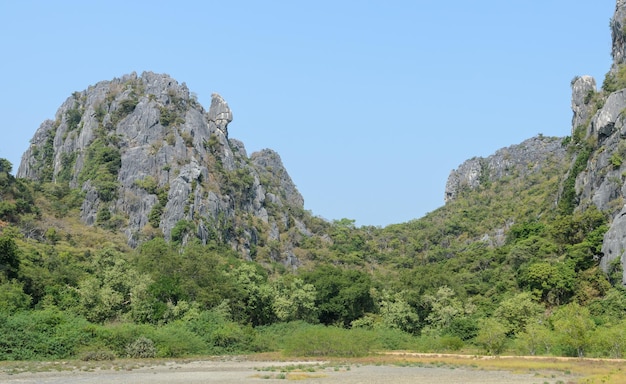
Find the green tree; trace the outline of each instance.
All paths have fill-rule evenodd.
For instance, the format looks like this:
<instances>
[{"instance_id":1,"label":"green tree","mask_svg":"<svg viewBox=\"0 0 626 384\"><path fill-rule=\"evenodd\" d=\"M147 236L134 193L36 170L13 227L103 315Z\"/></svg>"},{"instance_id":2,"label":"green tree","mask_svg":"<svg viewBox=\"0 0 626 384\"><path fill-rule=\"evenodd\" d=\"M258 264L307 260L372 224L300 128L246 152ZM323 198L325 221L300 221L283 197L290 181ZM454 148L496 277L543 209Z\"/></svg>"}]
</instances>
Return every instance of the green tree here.
<instances>
[{"instance_id":1,"label":"green tree","mask_svg":"<svg viewBox=\"0 0 626 384\"><path fill-rule=\"evenodd\" d=\"M403 293L397 293L393 294L387 291L384 291L379 303L379 311L383 324L390 328L394 328L411 333L416 333L419 329L419 316L413 307L412 307L405 301Z\"/></svg>"},{"instance_id":2,"label":"green tree","mask_svg":"<svg viewBox=\"0 0 626 384\"><path fill-rule=\"evenodd\" d=\"M573 295L576 283L576 275L573 267L570 263L556 262L536 262L529 265L523 266L518 274L518 280L521 286L529 289L540 297L546 302L553 305L558 305L564 303Z\"/></svg>"},{"instance_id":3,"label":"green tree","mask_svg":"<svg viewBox=\"0 0 626 384\"><path fill-rule=\"evenodd\" d=\"M134 316L138 316L139 307L145 307L146 293L150 280L149 276L140 273L119 253L110 249L104 249L95 255L93 262L94 273L82 280L79 285L80 305L79 312L92 322L102 322L121 317L132 310Z\"/></svg>"},{"instance_id":4,"label":"green tree","mask_svg":"<svg viewBox=\"0 0 626 384\"><path fill-rule=\"evenodd\" d=\"M463 304L461 300L457 297L455 292L449 286L441 286L434 295L424 295L423 300L430 308L430 312L426 318L426 320L434 329L443 330L449 327L454 319L468 315L474 312L475 308L472 304Z\"/></svg>"},{"instance_id":5,"label":"green tree","mask_svg":"<svg viewBox=\"0 0 626 384\"><path fill-rule=\"evenodd\" d=\"M31 303L31 297L23 292L23 285L15 280L12 280L7 282L0 282L0 311L4 311L8 313L14 313L19 310L24 310L28 309Z\"/></svg>"},{"instance_id":6,"label":"green tree","mask_svg":"<svg viewBox=\"0 0 626 384\"><path fill-rule=\"evenodd\" d=\"M600 327L596 329L592 337L593 342L596 352L602 356L606 356L612 358L617 358L621 359L626 351L626 321L620 321L622 322L606 327Z\"/></svg>"},{"instance_id":7,"label":"green tree","mask_svg":"<svg viewBox=\"0 0 626 384\"><path fill-rule=\"evenodd\" d=\"M525 329L527 323L532 319L536 318L544 309L542 305L536 302L535 298L528 292L522 292L508 299L502 301L494 313L494 317L507 327L507 333L517 334Z\"/></svg>"},{"instance_id":8,"label":"green tree","mask_svg":"<svg viewBox=\"0 0 626 384\"><path fill-rule=\"evenodd\" d=\"M269 324L273 322L275 318L273 311L272 304L274 298L272 290L267 281L267 277L260 268L251 263L243 263L231 270L226 272L226 276L231 279L234 285L234 294L230 303L234 319L236 320L250 323L255 326L260 325Z\"/></svg>"},{"instance_id":9,"label":"green tree","mask_svg":"<svg viewBox=\"0 0 626 384\"><path fill-rule=\"evenodd\" d=\"M348 270L328 265L323 265L301 275L304 281L315 286L317 292L316 305L319 310L319 321L325 325L338 324L348 327L351 322L361 317L366 313L374 311L374 302L370 292L372 283L370 277L366 273L356 270Z\"/></svg>"},{"instance_id":10,"label":"green tree","mask_svg":"<svg viewBox=\"0 0 626 384\"><path fill-rule=\"evenodd\" d=\"M272 284L274 297L272 304L274 312L279 321L289 321L302 320L311 323L317 322L318 316L318 310L315 304L316 292L315 288L312 284L308 284L298 277L291 278L287 277L281 277Z\"/></svg>"},{"instance_id":11,"label":"green tree","mask_svg":"<svg viewBox=\"0 0 626 384\"><path fill-rule=\"evenodd\" d=\"M498 355L502 353L506 345L507 339L506 335L508 330L507 326L493 318L487 318L480 321L478 334L476 337L476 343L484 348L489 355Z\"/></svg>"},{"instance_id":12,"label":"green tree","mask_svg":"<svg viewBox=\"0 0 626 384\"><path fill-rule=\"evenodd\" d=\"M5 278L10 279L17 278L20 266L20 261L18 253L19 251L17 244L12 238L5 234L5 235L0 236L0 273L4 274Z\"/></svg>"},{"instance_id":13,"label":"green tree","mask_svg":"<svg viewBox=\"0 0 626 384\"><path fill-rule=\"evenodd\" d=\"M519 347L523 352L525 354L533 355L543 353L549 354L554 344L554 337L553 333L546 325L546 321L541 318L536 318L528 321L523 331L517 334L517 342Z\"/></svg>"},{"instance_id":14,"label":"green tree","mask_svg":"<svg viewBox=\"0 0 626 384\"><path fill-rule=\"evenodd\" d=\"M570 303L561 307L555 312L551 318L554 328L561 346L569 353L574 352L575 356L582 357L585 355L585 351L589 348L592 342L593 332L595 328L595 324L591 318L589 311L586 307L582 307L576 303Z\"/></svg>"}]
</instances>

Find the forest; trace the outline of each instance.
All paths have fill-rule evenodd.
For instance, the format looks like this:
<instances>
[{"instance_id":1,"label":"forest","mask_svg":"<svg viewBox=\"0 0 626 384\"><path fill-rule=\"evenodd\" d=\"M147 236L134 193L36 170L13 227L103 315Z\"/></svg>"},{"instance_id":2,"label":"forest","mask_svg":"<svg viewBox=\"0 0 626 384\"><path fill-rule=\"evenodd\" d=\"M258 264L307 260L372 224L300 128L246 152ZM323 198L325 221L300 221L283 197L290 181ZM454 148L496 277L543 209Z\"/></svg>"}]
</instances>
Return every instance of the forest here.
<instances>
[{"instance_id":1,"label":"forest","mask_svg":"<svg viewBox=\"0 0 626 384\"><path fill-rule=\"evenodd\" d=\"M465 190L453 201L419 219L383 227L357 227L351 219L327 221L302 211L307 224L328 236L303 236L295 250L301 264L295 269L265 257L280 244L258 244L254 259L246 259L226 244L183 235L190 223L181 221L172 231L171 242L157 234L131 249L122 233L105 220L88 227L78 219L84 192L64 182L36 181L14 178L10 161L0 159L0 360L40 360L74 358L100 360L128 357L174 357L279 351L288 356L359 356L381 350L593 357L621 358L626 351L626 292L622 284L622 265L614 262L608 274L600 270L598 259L609 216L592 206L578 210L567 201L567 180L561 180L570 161L584 152L568 138L562 144L571 148L568 161L546 164L537 174L482 181L479 188ZM555 204L560 193L562 203Z\"/></svg>"}]
</instances>

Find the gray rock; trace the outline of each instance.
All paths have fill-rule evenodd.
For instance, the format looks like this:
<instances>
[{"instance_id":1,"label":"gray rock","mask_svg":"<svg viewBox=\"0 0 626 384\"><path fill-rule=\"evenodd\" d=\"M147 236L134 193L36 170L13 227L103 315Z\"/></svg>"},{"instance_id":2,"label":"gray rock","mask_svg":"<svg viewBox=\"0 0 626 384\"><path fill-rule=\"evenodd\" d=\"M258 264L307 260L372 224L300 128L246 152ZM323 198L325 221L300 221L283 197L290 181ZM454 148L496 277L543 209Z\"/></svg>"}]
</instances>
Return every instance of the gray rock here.
<instances>
[{"instance_id":1,"label":"gray rock","mask_svg":"<svg viewBox=\"0 0 626 384\"><path fill-rule=\"evenodd\" d=\"M282 233L292 230L305 235L311 235L303 221L292 217L304 213L303 199L284 167L277 153L266 149L248 157L243 142L229 138L228 125L233 119L231 110L220 95L214 93L208 113L190 94L187 85L179 83L167 75L145 72L139 76L135 73L108 81L100 82L81 92L76 92L62 104L53 120L44 121L33 137L30 148L24 153L17 177L68 183L85 191L80 217L87 225L96 225L98 210L105 209L128 219L120 230L126 234L130 245L135 246L152 235L151 225L157 222L159 231L169 240L173 227L182 219L195 224L195 234L204 243L213 240L229 244L247 258L252 258L255 246L259 241L280 240ZM94 162L89 153L102 151L106 147L112 157L119 153L120 163L118 169L114 160L106 168L110 174L106 182L113 178L113 194L104 200L100 197L98 179L101 172L88 171ZM285 253L288 265L295 265L294 256ZM284 249L290 249L291 245L281 244Z\"/></svg>"},{"instance_id":2,"label":"gray rock","mask_svg":"<svg viewBox=\"0 0 626 384\"><path fill-rule=\"evenodd\" d=\"M616 0L616 8L610 24L612 39L612 50L613 64L610 72L616 73L618 65L623 64L626 60L626 35L624 32L626 25L626 0Z\"/></svg>"},{"instance_id":3,"label":"gray rock","mask_svg":"<svg viewBox=\"0 0 626 384\"><path fill-rule=\"evenodd\" d=\"M501 149L494 154L486 158L477 157L466 161L455 170L451 171L446 184L444 199L446 203L454 200L463 188L476 189L483 183L499 180L508 176L524 177L542 170L547 161L562 161L566 156L566 150L562 143L562 138L539 136L526 140L520 144Z\"/></svg>"},{"instance_id":4,"label":"gray rock","mask_svg":"<svg viewBox=\"0 0 626 384\"><path fill-rule=\"evenodd\" d=\"M626 262L624 255L626 240L626 206L624 206L614 220L610 228L605 234L601 252L603 255L600 261L600 267L607 273L612 263L616 259L620 260L622 265ZM624 269L623 282L626 283L626 269Z\"/></svg>"},{"instance_id":5,"label":"gray rock","mask_svg":"<svg viewBox=\"0 0 626 384\"><path fill-rule=\"evenodd\" d=\"M596 82L594 78L590 76L581 76L574 81L572 85L572 94L571 107L573 112L572 123L572 135L574 135L574 131L576 128L585 124L591 116L589 115L593 109L591 102L591 97L596 91Z\"/></svg>"}]
</instances>

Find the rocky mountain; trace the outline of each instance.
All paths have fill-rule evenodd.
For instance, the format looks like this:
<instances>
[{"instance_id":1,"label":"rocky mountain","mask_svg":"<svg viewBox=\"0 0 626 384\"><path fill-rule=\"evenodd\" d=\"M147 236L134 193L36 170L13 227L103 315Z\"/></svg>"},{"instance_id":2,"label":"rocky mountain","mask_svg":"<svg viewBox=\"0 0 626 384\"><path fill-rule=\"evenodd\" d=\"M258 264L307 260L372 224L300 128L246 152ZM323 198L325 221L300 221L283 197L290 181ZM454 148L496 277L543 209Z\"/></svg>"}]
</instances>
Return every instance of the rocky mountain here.
<instances>
[{"instance_id":1,"label":"rocky mountain","mask_svg":"<svg viewBox=\"0 0 626 384\"><path fill-rule=\"evenodd\" d=\"M102 81L70 96L59 108L54 119L43 122L32 139L30 147L24 154L16 177L69 184L72 188L80 188L84 194L80 215L83 223L123 231L132 247L149 238L161 235L170 240L184 242L195 235L204 243L212 241L230 244L248 258L256 258L260 246L266 248L268 260L292 264L299 263L293 252L297 238L312 235L305 222L311 217L303 208L303 199L284 167L278 154L268 149L248 155L242 142L229 137L228 124L234 119L230 108L221 96L214 94L207 112L184 83L180 84L168 75L145 72L139 76L135 73L108 81Z\"/></svg>"},{"instance_id":2,"label":"rocky mountain","mask_svg":"<svg viewBox=\"0 0 626 384\"><path fill-rule=\"evenodd\" d=\"M444 201L452 201L463 188L476 189L483 183L500 180L506 177L525 177L531 174L541 172L547 163L560 162L568 155L566 149L562 144L562 138L540 136L526 140L520 144L501 149L487 158L477 157L467 160L456 169L451 172L446 183Z\"/></svg>"},{"instance_id":3,"label":"rocky mountain","mask_svg":"<svg viewBox=\"0 0 626 384\"><path fill-rule=\"evenodd\" d=\"M542 163L556 159L571 159L569 168L562 177L561 189L558 199L558 207L565 211L582 211L593 205L610 216L610 227L605 235L600 256L600 266L607 272L617 263L626 271L626 114L626 1L617 0L615 12L610 23L611 30L613 63L602 84L601 89L597 89L596 80L590 76L580 76L572 80L572 98L571 103L573 112L571 136L563 141L538 137L528 140L521 144L500 150L488 158L475 158L467 161L451 173L446 184L445 199L451 202L462 187L476 189L484 179L494 178L498 179L512 174L521 175L539 171ZM626 272L622 280L626 284Z\"/></svg>"}]
</instances>

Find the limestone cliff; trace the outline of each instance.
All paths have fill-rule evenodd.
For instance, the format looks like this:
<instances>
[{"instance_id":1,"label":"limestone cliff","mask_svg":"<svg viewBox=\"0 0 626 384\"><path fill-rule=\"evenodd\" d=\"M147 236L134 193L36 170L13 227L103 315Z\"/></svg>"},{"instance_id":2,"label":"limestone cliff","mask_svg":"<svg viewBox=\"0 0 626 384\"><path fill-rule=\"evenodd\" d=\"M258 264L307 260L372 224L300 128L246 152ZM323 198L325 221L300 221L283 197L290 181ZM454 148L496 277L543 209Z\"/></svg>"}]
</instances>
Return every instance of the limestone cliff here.
<instances>
[{"instance_id":1,"label":"limestone cliff","mask_svg":"<svg viewBox=\"0 0 626 384\"><path fill-rule=\"evenodd\" d=\"M455 199L460 191L465 188L476 189L483 183L499 180L505 177L524 177L534 173L541 172L546 164L552 162L562 162L566 155L566 150L562 143L562 138L546 137L540 135L524 141L520 144L501 149L486 158L476 157L466 161L455 170L451 171L446 184L444 201L448 202Z\"/></svg>"},{"instance_id":2,"label":"limestone cliff","mask_svg":"<svg viewBox=\"0 0 626 384\"><path fill-rule=\"evenodd\" d=\"M167 75L145 72L140 76L133 74L98 83L81 92L76 92L61 105L54 119L43 122L32 139L30 147L23 156L17 177L65 183L84 192L80 218L88 225L98 225L125 232L131 245L158 235L177 241L185 241L194 235L206 243L212 240L230 244L248 258L255 258L258 244L281 240L281 234L296 232L302 235L310 235L304 222L308 214L303 210L303 199L285 169L278 154L268 149L248 156L243 143L229 137L228 125L232 120L232 112L221 96L214 94L208 112L200 105L184 83L180 84ZM291 250L293 244L283 242L271 256L275 261L298 263Z\"/></svg>"},{"instance_id":3,"label":"limestone cliff","mask_svg":"<svg viewBox=\"0 0 626 384\"><path fill-rule=\"evenodd\" d=\"M585 168L576 175L575 191L577 197L578 209L583 209L590 204L595 205L611 217L610 227L604 237L600 265L607 273L617 263L626 266L624 251L626 247L626 227L624 201L626 194L625 176L626 172L626 128L624 111L626 110L626 1L617 0L614 16L611 20L612 50L613 63L603 82L601 90L595 90L595 80L588 76L577 78L572 85L572 106L574 114L572 123L572 137L579 147L579 156L583 155L588 158ZM622 279L626 284L626 273Z\"/></svg>"},{"instance_id":4,"label":"limestone cliff","mask_svg":"<svg viewBox=\"0 0 626 384\"><path fill-rule=\"evenodd\" d=\"M447 202L453 200L463 188L478 188L482 182L513 174L523 176L540 169L541 163L559 158L570 162L569 170L565 172L558 200L566 210L583 210L593 204L610 217L610 227L604 238L599 265L607 272L620 265L624 270L623 281L626 285L626 90L626 0L617 0L615 12L610 22L613 63L604 80L601 89L597 90L595 78L588 76L576 77L572 82L572 98L571 102L573 114L571 136L561 146L561 140L534 138L519 145L500 150L488 158L476 158L468 160L449 175L444 198Z\"/></svg>"}]
</instances>

